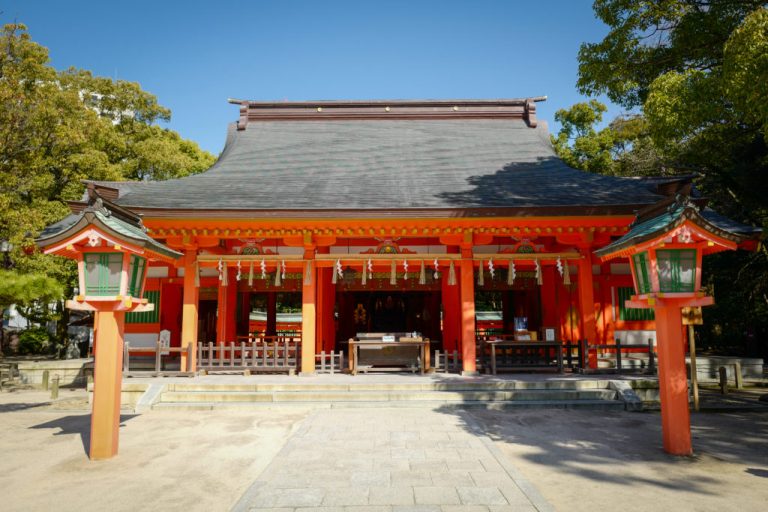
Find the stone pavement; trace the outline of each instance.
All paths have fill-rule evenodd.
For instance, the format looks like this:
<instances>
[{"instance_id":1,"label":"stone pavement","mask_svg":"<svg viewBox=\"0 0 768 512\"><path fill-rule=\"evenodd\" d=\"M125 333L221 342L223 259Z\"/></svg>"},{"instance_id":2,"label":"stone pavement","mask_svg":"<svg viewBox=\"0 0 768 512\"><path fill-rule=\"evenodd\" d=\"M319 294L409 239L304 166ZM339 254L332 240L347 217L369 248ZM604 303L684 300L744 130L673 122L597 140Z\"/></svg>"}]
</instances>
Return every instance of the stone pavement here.
<instances>
[{"instance_id":1,"label":"stone pavement","mask_svg":"<svg viewBox=\"0 0 768 512\"><path fill-rule=\"evenodd\" d=\"M234 507L235 512L258 510L290 512L314 511L373 512L524 512L553 510L534 487L522 477L465 412L441 412L436 409L415 409L362 408L345 410L314 410L270 464Z\"/></svg>"}]
</instances>

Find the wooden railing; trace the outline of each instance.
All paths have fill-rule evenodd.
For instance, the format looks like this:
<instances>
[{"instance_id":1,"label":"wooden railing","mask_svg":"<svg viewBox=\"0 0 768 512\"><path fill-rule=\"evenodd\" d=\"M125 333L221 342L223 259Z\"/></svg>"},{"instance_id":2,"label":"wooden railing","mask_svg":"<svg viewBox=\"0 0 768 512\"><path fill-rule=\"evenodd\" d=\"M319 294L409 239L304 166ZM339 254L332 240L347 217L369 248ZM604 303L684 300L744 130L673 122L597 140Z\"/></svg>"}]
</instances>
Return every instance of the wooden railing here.
<instances>
[{"instance_id":1,"label":"wooden railing","mask_svg":"<svg viewBox=\"0 0 768 512\"><path fill-rule=\"evenodd\" d=\"M124 343L123 364L123 374L127 377L152 376L193 376L195 372L188 372L181 369L177 370L166 370L164 356L168 356L172 353L186 353L187 357L187 361L190 361L193 353L193 347L190 345L185 348L164 346L159 337L155 347L130 347L129 341ZM131 370L131 354L147 354L149 353L154 354L154 368L146 370L135 369Z\"/></svg>"},{"instance_id":2,"label":"wooden railing","mask_svg":"<svg viewBox=\"0 0 768 512\"><path fill-rule=\"evenodd\" d=\"M615 367L611 368L587 369L586 372L597 373L642 373L655 374L656 370L655 355L653 347L653 340L649 338L646 345L630 344L622 344L620 339L616 339L614 344L602 344L588 345L587 350L602 351L602 358L607 353L613 355ZM644 353L648 355L648 365L640 367L624 367L622 361L623 359L622 352L633 353Z\"/></svg>"},{"instance_id":3,"label":"wooden railing","mask_svg":"<svg viewBox=\"0 0 768 512\"><path fill-rule=\"evenodd\" d=\"M435 350L434 364L433 366L436 373L458 373L462 371L463 365L460 352L457 350L453 350L452 352Z\"/></svg>"},{"instance_id":4,"label":"wooden railing","mask_svg":"<svg viewBox=\"0 0 768 512\"><path fill-rule=\"evenodd\" d=\"M299 336L271 336L258 338L251 342L242 341L219 344L212 342L204 342L198 343L198 370L207 373L229 373L240 372L247 374L254 372L266 372L294 374L297 369L301 352L301 340Z\"/></svg>"},{"instance_id":5,"label":"wooden railing","mask_svg":"<svg viewBox=\"0 0 768 512\"><path fill-rule=\"evenodd\" d=\"M320 353L315 355L316 365L315 364L316 373L324 374L325 373L333 374L345 371L344 364L344 356L343 352L329 352L321 351Z\"/></svg>"}]
</instances>

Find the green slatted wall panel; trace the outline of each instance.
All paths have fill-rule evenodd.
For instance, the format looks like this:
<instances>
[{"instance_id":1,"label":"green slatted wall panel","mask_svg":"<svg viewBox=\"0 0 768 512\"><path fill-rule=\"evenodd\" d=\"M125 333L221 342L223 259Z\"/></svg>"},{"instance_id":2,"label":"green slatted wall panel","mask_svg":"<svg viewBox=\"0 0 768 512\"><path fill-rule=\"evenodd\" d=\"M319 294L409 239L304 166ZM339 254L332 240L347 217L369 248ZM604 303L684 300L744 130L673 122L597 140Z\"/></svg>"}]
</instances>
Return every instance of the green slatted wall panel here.
<instances>
[{"instance_id":1,"label":"green slatted wall panel","mask_svg":"<svg viewBox=\"0 0 768 512\"><path fill-rule=\"evenodd\" d=\"M617 289L619 308L619 319L625 321L643 321L654 320L655 318L653 309L637 308L626 308L624 304L626 300L631 299L631 297L634 293L634 287L621 287Z\"/></svg>"},{"instance_id":2,"label":"green slatted wall panel","mask_svg":"<svg viewBox=\"0 0 768 512\"><path fill-rule=\"evenodd\" d=\"M155 309L153 311L137 313L130 313L126 314L126 323L130 323L134 324L139 323L155 323L159 322L159 307L160 293L159 289L154 291L145 291L144 296L149 302L155 305Z\"/></svg>"}]
</instances>

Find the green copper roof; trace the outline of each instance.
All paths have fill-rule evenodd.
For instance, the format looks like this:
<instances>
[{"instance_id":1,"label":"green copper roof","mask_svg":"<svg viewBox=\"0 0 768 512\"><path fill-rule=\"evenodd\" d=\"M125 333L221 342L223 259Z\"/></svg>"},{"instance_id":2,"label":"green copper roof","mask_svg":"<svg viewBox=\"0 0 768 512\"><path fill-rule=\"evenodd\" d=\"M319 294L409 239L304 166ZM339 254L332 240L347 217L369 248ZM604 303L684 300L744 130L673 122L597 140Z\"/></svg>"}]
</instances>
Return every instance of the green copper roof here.
<instances>
[{"instance_id":1,"label":"green copper roof","mask_svg":"<svg viewBox=\"0 0 768 512\"><path fill-rule=\"evenodd\" d=\"M596 251L596 255L601 257L618 252L632 246L657 237L676 228L686 220L691 220L697 225L714 234L737 243L742 241L750 235L760 234L760 229L740 224L719 215L708 209L701 210L689 201L687 197L679 198L659 215L641 222L635 222L631 227L629 232L620 238Z\"/></svg>"},{"instance_id":2,"label":"green copper roof","mask_svg":"<svg viewBox=\"0 0 768 512\"><path fill-rule=\"evenodd\" d=\"M48 226L37 240L37 244L41 247L49 246L77 233L91 225L98 227L120 239L158 254L177 260L182 254L156 241L147 234L139 218L104 200L100 197L96 196L82 212L76 215L71 215L58 223Z\"/></svg>"}]
</instances>

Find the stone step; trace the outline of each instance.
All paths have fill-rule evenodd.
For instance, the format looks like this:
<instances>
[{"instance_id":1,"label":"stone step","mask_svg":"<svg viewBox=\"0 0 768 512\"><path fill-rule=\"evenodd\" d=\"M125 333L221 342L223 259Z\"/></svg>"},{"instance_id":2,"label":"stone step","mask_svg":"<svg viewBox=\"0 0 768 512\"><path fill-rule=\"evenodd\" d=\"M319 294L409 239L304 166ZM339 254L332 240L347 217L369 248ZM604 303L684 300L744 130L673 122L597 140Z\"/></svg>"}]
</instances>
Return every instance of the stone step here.
<instances>
[{"instance_id":1,"label":"stone step","mask_svg":"<svg viewBox=\"0 0 768 512\"><path fill-rule=\"evenodd\" d=\"M459 410L469 408L476 409L499 410L537 408L548 409L578 409L623 411L625 407L622 401L616 400L547 400L503 401L471 401L459 402L427 401L329 402L161 402L153 406L154 410L190 411L226 409L230 410L299 408L319 409L340 408L436 408L442 410Z\"/></svg>"},{"instance_id":2,"label":"stone step","mask_svg":"<svg viewBox=\"0 0 768 512\"><path fill-rule=\"evenodd\" d=\"M311 391L271 392L229 391L163 392L160 403L233 402L386 402L486 402L509 401L543 401L616 400L617 396L614 390L593 389L575 390L534 390L499 391L495 390L473 391L352 391Z\"/></svg>"},{"instance_id":3,"label":"stone step","mask_svg":"<svg viewBox=\"0 0 768 512\"><path fill-rule=\"evenodd\" d=\"M367 383L363 382L346 384L290 383L236 383L171 383L167 384L167 390L173 392L211 392L215 391L230 392L277 392L328 391L351 392L384 391L481 391L498 390L502 391L513 390L571 390L608 389L609 385L607 380L590 379L592 380L558 380L536 381L520 381L508 380L493 382L431 382L409 383Z\"/></svg>"}]
</instances>

